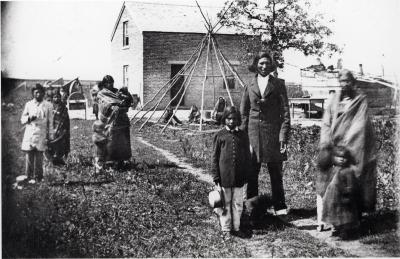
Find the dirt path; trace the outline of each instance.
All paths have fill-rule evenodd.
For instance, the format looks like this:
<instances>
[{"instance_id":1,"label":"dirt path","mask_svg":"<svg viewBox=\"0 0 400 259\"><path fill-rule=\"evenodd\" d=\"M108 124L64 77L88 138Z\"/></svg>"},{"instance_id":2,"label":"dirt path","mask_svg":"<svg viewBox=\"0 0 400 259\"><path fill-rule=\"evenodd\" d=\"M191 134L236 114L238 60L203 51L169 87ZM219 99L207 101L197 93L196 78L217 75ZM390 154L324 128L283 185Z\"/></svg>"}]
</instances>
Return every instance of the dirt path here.
<instances>
[{"instance_id":1,"label":"dirt path","mask_svg":"<svg viewBox=\"0 0 400 259\"><path fill-rule=\"evenodd\" d=\"M196 168L195 168L188 163L185 162L181 159L168 151L157 147L141 138L142 137L136 137L138 141L156 150L166 157L168 160L174 163L185 170L187 172L192 174L197 177L198 177L199 180L212 184L213 183L212 178L210 175L204 174L202 169Z\"/></svg>"},{"instance_id":2,"label":"dirt path","mask_svg":"<svg viewBox=\"0 0 400 259\"><path fill-rule=\"evenodd\" d=\"M315 229L317 222L312 219L302 219L289 222L299 229L308 233L312 236L326 243L332 247L339 248L348 252L355 256L362 257L389 257L393 256L385 251L376 247L373 245L367 245L362 243L357 240L345 241L336 240L331 237L331 232L329 231L320 232Z\"/></svg>"},{"instance_id":3,"label":"dirt path","mask_svg":"<svg viewBox=\"0 0 400 259\"><path fill-rule=\"evenodd\" d=\"M305 232L317 239L329 245L329 246L341 249L355 256L362 257L391 257L386 251L379 249L372 245L363 244L357 240L349 241L344 241L336 240L330 237L331 231L319 232L315 229L317 222L309 217L308 219L303 219L286 222L291 224L300 230ZM180 158L168 151L158 147L146 141L142 137L137 137L138 141L154 149L162 154L170 161L182 168L186 172L192 174L202 181L213 184L211 176L204 173L203 169L196 168L185 162ZM253 257L274 257L273 247L266 250L263 244L262 236L245 240L247 246ZM279 240L274 241L279 243Z\"/></svg>"}]
</instances>

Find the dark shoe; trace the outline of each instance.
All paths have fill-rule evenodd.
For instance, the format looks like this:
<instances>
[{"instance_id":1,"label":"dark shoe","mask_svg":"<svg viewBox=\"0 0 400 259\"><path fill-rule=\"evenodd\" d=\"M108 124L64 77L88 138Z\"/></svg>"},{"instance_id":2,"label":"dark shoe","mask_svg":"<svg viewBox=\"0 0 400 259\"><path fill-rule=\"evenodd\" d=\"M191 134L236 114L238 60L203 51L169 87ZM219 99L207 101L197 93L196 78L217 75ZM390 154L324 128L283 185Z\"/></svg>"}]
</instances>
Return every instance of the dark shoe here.
<instances>
[{"instance_id":1,"label":"dark shoe","mask_svg":"<svg viewBox=\"0 0 400 259\"><path fill-rule=\"evenodd\" d=\"M249 235L244 232L239 230L240 231L231 231L231 235L234 236L241 238L249 238Z\"/></svg>"},{"instance_id":2,"label":"dark shoe","mask_svg":"<svg viewBox=\"0 0 400 259\"><path fill-rule=\"evenodd\" d=\"M354 229L354 228L352 229L348 229L342 230L340 234L339 233L339 238L343 240L353 240L358 238L359 237L359 233L358 229Z\"/></svg>"},{"instance_id":3,"label":"dark shoe","mask_svg":"<svg viewBox=\"0 0 400 259\"><path fill-rule=\"evenodd\" d=\"M327 231L331 229L330 227L324 224L321 224L317 226L317 230L318 232L322 232Z\"/></svg>"},{"instance_id":4,"label":"dark shoe","mask_svg":"<svg viewBox=\"0 0 400 259\"><path fill-rule=\"evenodd\" d=\"M332 230L331 236L334 237L339 237L339 236L341 232L341 230L336 227L333 227Z\"/></svg>"},{"instance_id":5,"label":"dark shoe","mask_svg":"<svg viewBox=\"0 0 400 259\"><path fill-rule=\"evenodd\" d=\"M62 158L54 157L52 163L53 161L53 165L57 166L61 166L66 165L66 164Z\"/></svg>"}]
</instances>

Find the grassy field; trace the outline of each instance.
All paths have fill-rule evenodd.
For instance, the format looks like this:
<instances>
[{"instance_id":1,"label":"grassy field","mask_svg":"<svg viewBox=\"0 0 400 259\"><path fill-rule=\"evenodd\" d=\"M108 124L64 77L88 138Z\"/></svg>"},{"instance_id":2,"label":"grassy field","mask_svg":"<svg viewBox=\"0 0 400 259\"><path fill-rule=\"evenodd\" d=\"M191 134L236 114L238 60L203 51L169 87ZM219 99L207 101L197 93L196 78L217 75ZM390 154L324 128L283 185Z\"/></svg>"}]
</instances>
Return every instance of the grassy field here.
<instances>
[{"instance_id":1,"label":"grassy field","mask_svg":"<svg viewBox=\"0 0 400 259\"><path fill-rule=\"evenodd\" d=\"M158 135L159 127L153 126L140 133L133 127L132 136L133 167L103 175L95 175L92 164L91 121L71 120L71 153L67 161L67 166L62 168L46 167L46 183L26 186L21 190L11 188L16 176L24 173L24 158L20 148L23 132L19 120L23 104L30 98L30 94L9 95L3 102L15 104L2 109L2 217L3 237L2 252L4 257L249 257L257 254L254 250L261 250L274 257L346 257L351 255L339 249L332 248L305 233L274 218L266 216L253 232L251 239L227 238L221 236L216 218L207 204L207 194L211 187L182 171L163 157L136 140L133 136L141 136L160 147L168 149L198 166L209 169L209 153L211 138L206 134L200 135L193 131L168 131L163 135ZM298 159L285 165L285 179L286 197L295 217L314 217L313 155L298 156L314 150L309 144L318 134L318 128L307 128L308 135L291 144L291 151L296 153ZM390 206L391 192L382 201L379 211L364 222L366 231L362 241L386 247L394 255L400 256L396 231L397 215ZM264 173L262 179L263 192L267 192L269 181ZM251 242L257 242L257 247L251 246Z\"/></svg>"},{"instance_id":2,"label":"grassy field","mask_svg":"<svg viewBox=\"0 0 400 259\"><path fill-rule=\"evenodd\" d=\"M400 241L397 229L399 218L398 210L399 206L400 184L400 178L399 163L396 159L400 140L399 131L396 131L396 124L394 120L380 120L373 121L376 134L378 151L378 163L377 170L378 174L377 189L377 208L376 212L363 219L361 233L360 242L367 244L373 244L395 255L400 255ZM288 161L284 163L284 185L287 204L293 213L289 216L293 219L305 217L316 219L315 186L315 181L317 170L315 163L317 155L320 130L319 126L303 127L294 124L291 131L291 136L288 146ZM167 130L162 138L158 137L160 129L156 126L150 126L137 133L155 145L165 148L177 155L183 157L189 162L201 168L206 168L206 172L210 170L210 166L212 147L213 132L208 128L209 132L197 132L190 129L180 130ZM262 193L270 193L270 183L267 168L263 167L263 172L260 176L260 188Z\"/></svg>"}]
</instances>

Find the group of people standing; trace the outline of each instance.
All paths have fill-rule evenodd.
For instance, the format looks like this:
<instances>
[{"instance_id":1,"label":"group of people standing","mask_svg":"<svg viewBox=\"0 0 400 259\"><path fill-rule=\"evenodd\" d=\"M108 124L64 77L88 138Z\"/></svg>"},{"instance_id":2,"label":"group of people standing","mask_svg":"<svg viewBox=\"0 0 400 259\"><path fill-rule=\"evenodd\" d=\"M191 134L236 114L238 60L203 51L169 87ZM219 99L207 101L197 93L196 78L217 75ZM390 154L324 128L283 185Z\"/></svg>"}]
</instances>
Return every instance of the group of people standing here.
<instances>
[{"instance_id":1,"label":"group of people standing","mask_svg":"<svg viewBox=\"0 0 400 259\"><path fill-rule=\"evenodd\" d=\"M244 201L256 198L259 194L258 181L261 165L266 163L271 181L272 205L273 213L280 217L288 214L284 193L282 164L287 158L287 148L290 126L290 117L287 93L284 81L272 75L276 69L275 62L268 52L260 52L254 59L249 69L256 74L250 85L245 87L240 106L240 111L235 107L227 106L222 115L222 122L225 126L214 136L213 168L212 173L216 189L220 190L223 202L222 206L214 210L219 217L222 231L241 236L240 222ZM355 85L356 81L351 71L343 70L339 73L339 80L342 90L334 94L326 109L322 123L319 155L317 163L320 169L316 179L318 231L332 230L332 235L345 239L357 232L363 212L373 211L376 203L376 155L374 147L374 134L368 117L366 96L356 93Z\"/></svg>"},{"instance_id":2,"label":"group of people standing","mask_svg":"<svg viewBox=\"0 0 400 259\"><path fill-rule=\"evenodd\" d=\"M21 123L25 126L25 131L21 148L26 154L26 161L25 172L29 182L34 183L43 179L43 154L55 165L65 165L64 159L68 156L70 149L70 125L68 111L65 104L62 100L60 91L57 88L47 92L45 97L45 89L41 84L37 84L32 89L33 99L26 103L21 117Z\"/></svg>"},{"instance_id":3,"label":"group of people standing","mask_svg":"<svg viewBox=\"0 0 400 259\"><path fill-rule=\"evenodd\" d=\"M236 235L241 235L240 228L240 220L243 209L244 199L251 199L259 195L258 180L262 162L267 165L271 181L273 210L276 215L287 215L287 209L285 201L283 184L282 163L288 158L286 149L290 125L290 118L288 100L284 81L273 76L276 66L268 52L262 52L255 57L249 69L256 74L251 84L244 89L239 111L236 107L226 106L220 121L226 126L215 135L214 142L213 165L213 178L217 188L221 190L224 202L224 208L216 211L219 216L222 231ZM247 185L247 190L243 187Z\"/></svg>"},{"instance_id":4,"label":"group of people standing","mask_svg":"<svg viewBox=\"0 0 400 259\"><path fill-rule=\"evenodd\" d=\"M93 124L93 130L94 132L92 138L96 148L95 161L95 166L98 170L102 170L107 167L120 168L128 164L132 154L130 139L130 122L127 113L132 104L133 99L126 87L118 89L114 88L114 80L111 75L106 75L100 83L96 98L98 109L98 115L96 120Z\"/></svg>"},{"instance_id":5,"label":"group of people standing","mask_svg":"<svg viewBox=\"0 0 400 259\"><path fill-rule=\"evenodd\" d=\"M48 87L46 89L40 84L36 84L32 89L32 93L33 99L26 103L21 117L21 121L25 128L25 132L22 142L21 148L26 154L26 159L25 173L29 183L40 182L43 178L43 157L46 156L47 160L55 165L65 165L65 161L70 151L70 122L65 100L62 96L60 89ZM127 163L131 158L130 135L129 127L130 123L127 112L132 102L132 97L126 88L116 89L113 86L114 81L112 77L107 75L102 80L96 93L95 105L93 106L99 111L93 126L94 133L92 137L95 147L95 167L100 170L110 166L119 168Z\"/></svg>"},{"instance_id":6,"label":"group of people standing","mask_svg":"<svg viewBox=\"0 0 400 259\"><path fill-rule=\"evenodd\" d=\"M233 106L226 106L225 100L220 98L212 116L225 126L215 135L213 145L212 171L213 179L223 198L225 204L217 212L223 232L240 233L240 222L244 201L259 196L258 182L261 165L266 164L270 176L273 210L275 215L282 216L288 213L284 192L282 164L287 158L287 146L290 128L290 117L287 93L284 81L275 76L276 64L268 52L261 52L254 59L249 69L255 73L254 80L244 90L239 109ZM341 91L333 94L325 111L322 122L318 163L319 171L316 181L318 230L333 228L332 234L345 238L352 232L359 227L362 213L374 210L376 199L376 155L374 135L367 111L367 101L365 96L356 92L355 85L356 81L351 71L343 70L339 73ZM20 121L26 126L21 149L26 152L26 175L31 182L41 181L43 177L43 153L46 152L50 161L62 165L70 150L70 139L68 111L58 90L49 93L46 99L44 86L37 84L32 90L33 99L26 104ZM109 167L122 167L131 159L130 132L130 123L127 113L132 104L133 99L126 88L115 89L113 77L106 75L101 82L95 94L95 108L98 113L94 122L92 139L96 147L95 166L99 171Z\"/></svg>"}]
</instances>

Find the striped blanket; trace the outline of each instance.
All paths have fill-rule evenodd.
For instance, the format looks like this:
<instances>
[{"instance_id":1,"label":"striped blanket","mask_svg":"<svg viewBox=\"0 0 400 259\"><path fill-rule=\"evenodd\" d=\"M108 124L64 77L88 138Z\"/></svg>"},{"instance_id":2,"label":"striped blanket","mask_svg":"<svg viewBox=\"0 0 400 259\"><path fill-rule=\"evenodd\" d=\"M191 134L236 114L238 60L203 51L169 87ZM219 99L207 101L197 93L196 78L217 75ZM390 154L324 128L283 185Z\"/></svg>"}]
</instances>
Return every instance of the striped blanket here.
<instances>
[{"instance_id":1,"label":"striped blanket","mask_svg":"<svg viewBox=\"0 0 400 259\"><path fill-rule=\"evenodd\" d=\"M129 121L127 114L128 108L131 103L131 95L122 95L121 92L114 92L104 88L98 94L99 116L100 121L105 124L104 130L104 134L107 138L106 151L106 161L118 161L129 160L131 156Z\"/></svg>"}]
</instances>

